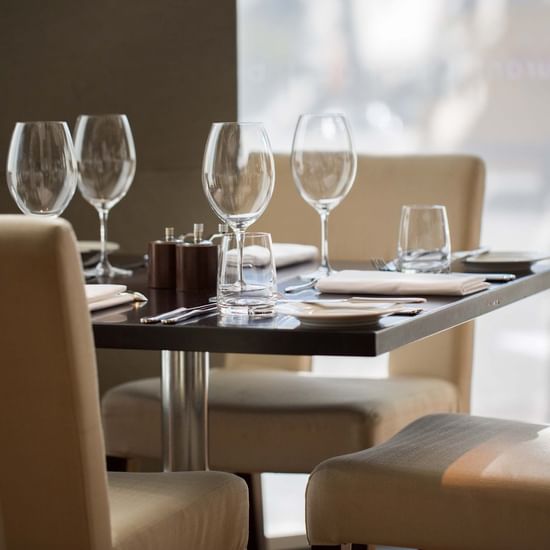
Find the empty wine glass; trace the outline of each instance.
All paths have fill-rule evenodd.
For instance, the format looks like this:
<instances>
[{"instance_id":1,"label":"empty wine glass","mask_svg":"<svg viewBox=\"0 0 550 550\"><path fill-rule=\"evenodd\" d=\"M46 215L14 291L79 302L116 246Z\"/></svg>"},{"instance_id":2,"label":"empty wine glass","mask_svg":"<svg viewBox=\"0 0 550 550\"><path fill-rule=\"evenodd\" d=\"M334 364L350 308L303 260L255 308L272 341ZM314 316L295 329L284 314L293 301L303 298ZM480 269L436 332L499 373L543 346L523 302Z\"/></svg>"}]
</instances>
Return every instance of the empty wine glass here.
<instances>
[{"instance_id":1,"label":"empty wine glass","mask_svg":"<svg viewBox=\"0 0 550 550\"><path fill-rule=\"evenodd\" d=\"M19 122L15 125L10 144L7 163L7 181L9 190L17 205L24 214L48 217L57 217L63 212L73 196L76 188L78 173L73 144L66 122L41 121L43 122Z\"/></svg>"},{"instance_id":2,"label":"empty wine glass","mask_svg":"<svg viewBox=\"0 0 550 550\"><path fill-rule=\"evenodd\" d=\"M238 254L237 263L238 275L234 284L237 290L245 291L246 287L242 274L243 241L246 228L259 218L267 206L272 195L275 177L274 163L268 136L262 124L254 123L225 122L212 124L204 152L202 175L203 187L210 205L218 217L230 226L235 234Z\"/></svg>"},{"instance_id":3,"label":"empty wine glass","mask_svg":"<svg viewBox=\"0 0 550 550\"><path fill-rule=\"evenodd\" d=\"M319 213L321 220L321 264L315 272L307 275L307 278L315 279L326 276L333 272L328 260L328 217L330 212L343 200L350 190L355 178L357 160L347 119L342 114L304 114L299 117L294 136L291 157L291 167L294 180L298 190L303 199Z\"/></svg>"},{"instance_id":4,"label":"empty wine glass","mask_svg":"<svg viewBox=\"0 0 550 550\"><path fill-rule=\"evenodd\" d=\"M75 148L80 174L78 186L83 198L98 210L100 222L100 260L96 267L85 272L87 276L110 278L114 276L130 276L132 271L115 267L110 264L107 253L107 222L109 210L125 196L133 180L136 166L136 156L133 138L127 117L122 114L111 114L107 115L82 115L78 117L75 129Z\"/></svg>"}]
</instances>

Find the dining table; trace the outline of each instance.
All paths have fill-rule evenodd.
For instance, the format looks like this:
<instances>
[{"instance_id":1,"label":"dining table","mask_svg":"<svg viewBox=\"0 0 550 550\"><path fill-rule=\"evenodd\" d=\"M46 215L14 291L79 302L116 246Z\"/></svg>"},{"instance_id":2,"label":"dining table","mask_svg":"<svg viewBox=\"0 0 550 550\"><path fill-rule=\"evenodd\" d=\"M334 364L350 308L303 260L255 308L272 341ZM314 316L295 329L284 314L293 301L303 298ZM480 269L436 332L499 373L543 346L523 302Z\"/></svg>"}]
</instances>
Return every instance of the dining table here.
<instances>
[{"instance_id":1,"label":"dining table","mask_svg":"<svg viewBox=\"0 0 550 550\"><path fill-rule=\"evenodd\" d=\"M92 324L96 348L155 350L161 351L162 409L162 441L164 470L171 471L208 469L208 394L209 354L213 352L224 353L336 356L376 356L459 325L550 288L550 262L541 262L525 273L519 273L513 281L492 283L487 290L464 296L425 295L421 313L413 316L390 315L365 326L345 327L337 324L325 326L304 326L295 316L283 311L269 318L223 317L213 312L172 325L141 323L140 318L161 314L179 307L194 306L207 302L214 297L199 293L185 293L170 289L148 289L146 267L138 268L131 277L113 281L126 285L128 289L146 294L148 300L92 313ZM310 272L315 265L305 263L277 270L278 285L282 296L286 287L300 282L300 274ZM296 294L286 295L286 299L305 300L319 298L314 288ZM372 269L370 262L337 262L335 268Z\"/></svg>"}]
</instances>

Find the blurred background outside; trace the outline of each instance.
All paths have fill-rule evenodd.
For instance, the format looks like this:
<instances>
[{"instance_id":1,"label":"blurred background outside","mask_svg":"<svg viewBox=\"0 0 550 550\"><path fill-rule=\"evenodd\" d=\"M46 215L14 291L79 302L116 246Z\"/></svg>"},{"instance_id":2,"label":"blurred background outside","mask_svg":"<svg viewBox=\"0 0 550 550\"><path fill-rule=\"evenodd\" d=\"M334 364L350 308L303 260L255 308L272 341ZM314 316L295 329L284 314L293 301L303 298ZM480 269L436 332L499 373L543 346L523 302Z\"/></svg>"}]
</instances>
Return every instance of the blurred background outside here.
<instances>
[{"instance_id":1,"label":"blurred background outside","mask_svg":"<svg viewBox=\"0 0 550 550\"><path fill-rule=\"evenodd\" d=\"M265 122L275 152L289 152L296 120L302 112L343 111L350 121L358 153L405 154L462 152L480 155L488 165L482 243L496 250L550 250L550 7L547 0L238 0L238 59L239 119ZM550 388L550 296L546 292L477 320L472 413L537 422L550 422L549 398ZM304 476L283 476L265 475L267 535L290 535L302 529ZM335 359L317 358L314 369L327 375L385 376L384 358L365 364L365 360L349 359L335 367Z\"/></svg>"}]
</instances>

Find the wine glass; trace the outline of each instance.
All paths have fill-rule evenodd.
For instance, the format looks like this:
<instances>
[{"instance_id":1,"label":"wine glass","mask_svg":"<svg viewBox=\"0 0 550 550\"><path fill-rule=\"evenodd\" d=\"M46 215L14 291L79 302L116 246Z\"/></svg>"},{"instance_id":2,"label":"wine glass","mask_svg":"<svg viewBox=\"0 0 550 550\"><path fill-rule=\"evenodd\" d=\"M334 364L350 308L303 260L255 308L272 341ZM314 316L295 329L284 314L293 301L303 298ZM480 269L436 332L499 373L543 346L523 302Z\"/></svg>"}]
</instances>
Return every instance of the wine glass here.
<instances>
[{"instance_id":1,"label":"wine glass","mask_svg":"<svg viewBox=\"0 0 550 550\"><path fill-rule=\"evenodd\" d=\"M239 274L235 286L242 289L244 285L242 274L243 262L243 247L244 231L262 215L270 200L275 182L275 168L269 139L262 124L251 122L217 122L212 125L206 144L202 168L202 183L207 199L217 216L231 227L235 234L238 254L237 267Z\"/></svg>"},{"instance_id":2,"label":"wine glass","mask_svg":"<svg viewBox=\"0 0 550 550\"><path fill-rule=\"evenodd\" d=\"M78 178L78 170L72 140L66 122L43 121L39 122L17 122L11 137L7 163L7 181L9 190L17 205L24 214L48 217L57 217L64 211L74 194Z\"/></svg>"},{"instance_id":3,"label":"wine glass","mask_svg":"<svg viewBox=\"0 0 550 550\"><path fill-rule=\"evenodd\" d=\"M327 276L333 271L328 260L328 215L346 196L350 190L355 178L357 160L348 123L342 114L303 114L299 118L294 135L291 157L291 167L294 180L298 190L303 199L319 213L321 220L321 264L315 272L307 275L307 278L316 279Z\"/></svg>"},{"instance_id":4,"label":"wine glass","mask_svg":"<svg viewBox=\"0 0 550 550\"><path fill-rule=\"evenodd\" d=\"M100 222L100 259L96 267L85 272L87 277L94 276L100 278L110 278L114 276L129 276L133 271L115 267L110 264L107 253L107 220L110 209L126 195L133 180L136 167L136 156L133 138L127 116L122 114L111 114L107 115L80 115L77 120L75 130L75 147L80 175L78 186L83 198L98 210Z\"/></svg>"}]
</instances>

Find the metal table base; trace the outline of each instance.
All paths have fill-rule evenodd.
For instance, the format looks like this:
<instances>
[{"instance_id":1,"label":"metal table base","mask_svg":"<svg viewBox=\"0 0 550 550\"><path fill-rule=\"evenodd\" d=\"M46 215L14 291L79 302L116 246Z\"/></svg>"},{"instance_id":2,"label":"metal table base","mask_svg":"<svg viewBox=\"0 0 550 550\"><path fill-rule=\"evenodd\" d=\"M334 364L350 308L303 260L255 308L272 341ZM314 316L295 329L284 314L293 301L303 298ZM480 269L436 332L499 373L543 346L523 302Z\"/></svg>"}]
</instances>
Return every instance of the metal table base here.
<instances>
[{"instance_id":1,"label":"metal table base","mask_svg":"<svg viewBox=\"0 0 550 550\"><path fill-rule=\"evenodd\" d=\"M162 369L162 436L164 471L192 471L208 469L208 439L207 402L209 367L209 352L169 351L163 350L161 355Z\"/></svg>"}]
</instances>

